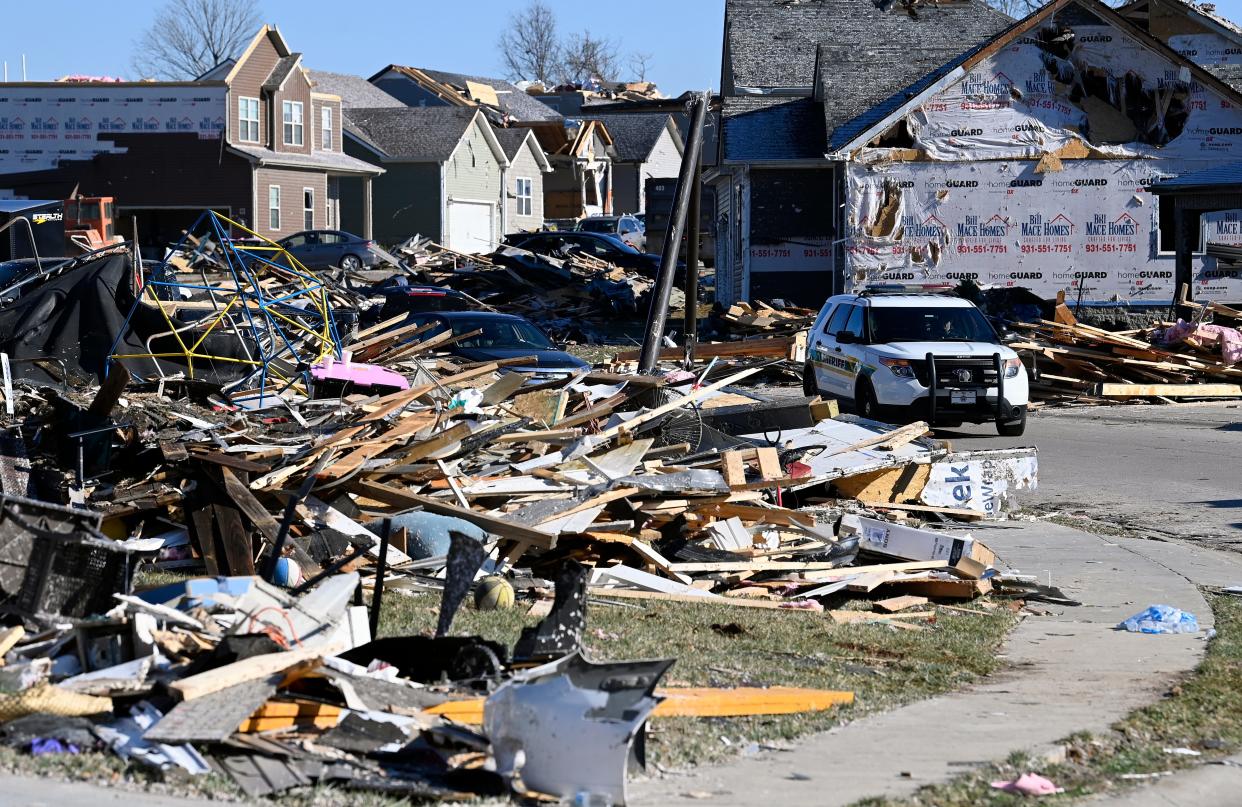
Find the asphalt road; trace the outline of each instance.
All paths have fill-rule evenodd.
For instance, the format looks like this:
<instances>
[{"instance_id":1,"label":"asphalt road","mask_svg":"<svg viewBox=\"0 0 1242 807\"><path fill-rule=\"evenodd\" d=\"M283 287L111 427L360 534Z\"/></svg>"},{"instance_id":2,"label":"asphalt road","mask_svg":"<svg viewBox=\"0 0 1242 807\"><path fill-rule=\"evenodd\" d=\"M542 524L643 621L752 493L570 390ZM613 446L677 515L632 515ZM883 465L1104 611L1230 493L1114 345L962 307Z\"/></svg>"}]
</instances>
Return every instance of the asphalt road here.
<instances>
[{"instance_id":1,"label":"asphalt road","mask_svg":"<svg viewBox=\"0 0 1242 807\"><path fill-rule=\"evenodd\" d=\"M1035 445L1039 450L1039 490L1021 494L1022 506L1045 513L1055 511L1119 525L1128 531L1203 542L1219 548L1242 551L1242 403L1224 404L1133 405L1045 410L1031 415L1023 438L998 438L993 427L973 426L937 431L936 437L948 440L956 447L969 449Z\"/></svg>"}]
</instances>

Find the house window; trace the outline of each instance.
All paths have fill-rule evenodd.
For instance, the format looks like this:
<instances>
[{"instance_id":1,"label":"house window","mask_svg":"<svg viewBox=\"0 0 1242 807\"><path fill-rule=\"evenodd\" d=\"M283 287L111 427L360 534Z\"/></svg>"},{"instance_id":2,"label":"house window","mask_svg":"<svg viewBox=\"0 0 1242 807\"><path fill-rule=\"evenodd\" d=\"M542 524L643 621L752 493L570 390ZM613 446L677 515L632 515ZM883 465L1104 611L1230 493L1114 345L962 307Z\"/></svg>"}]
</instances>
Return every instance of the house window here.
<instances>
[{"instance_id":1,"label":"house window","mask_svg":"<svg viewBox=\"0 0 1242 807\"><path fill-rule=\"evenodd\" d=\"M269 230L280 230L280 202L281 190L279 185L269 185Z\"/></svg>"},{"instance_id":2,"label":"house window","mask_svg":"<svg viewBox=\"0 0 1242 807\"><path fill-rule=\"evenodd\" d=\"M333 126L333 121L332 108L326 106L321 108L321 148L324 150L331 150L333 146L333 138L332 134Z\"/></svg>"},{"instance_id":3,"label":"house window","mask_svg":"<svg viewBox=\"0 0 1242 807\"><path fill-rule=\"evenodd\" d=\"M304 224L303 229L308 230L314 229L314 209L315 205L314 190L310 188L304 188Z\"/></svg>"},{"instance_id":4,"label":"house window","mask_svg":"<svg viewBox=\"0 0 1242 807\"><path fill-rule=\"evenodd\" d=\"M516 178L517 215L524 216L529 216L533 215L533 183L531 178Z\"/></svg>"},{"instance_id":5,"label":"house window","mask_svg":"<svg viewBox=\"0 0 1242 807\"><path fill-rule=\"evenodd\" d=\"M239 140L243 142L259 142L259 102L258 98L238 97L238 114L239 118L238 135Z\"/></svg>"},{"instance_id":6,"label":"house window","mask_svg":"<svg viewBox=\"0 0 1242 807\"><path fill-rule=\"evenodd\" d=\"M285 101L282 104L283 113L284 143L288 145L302 146L304 142L303 102Z\"/></svg>"}]
</instances>

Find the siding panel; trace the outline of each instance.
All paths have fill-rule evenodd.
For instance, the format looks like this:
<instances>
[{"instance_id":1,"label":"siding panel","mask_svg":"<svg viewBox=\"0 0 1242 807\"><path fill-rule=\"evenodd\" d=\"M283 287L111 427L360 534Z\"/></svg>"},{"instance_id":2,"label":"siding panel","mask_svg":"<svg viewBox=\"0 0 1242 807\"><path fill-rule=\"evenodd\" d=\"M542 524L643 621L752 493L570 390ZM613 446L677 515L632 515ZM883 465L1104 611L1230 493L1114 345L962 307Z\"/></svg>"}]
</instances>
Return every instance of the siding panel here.
<instances>
[{"instance_id":1,"label":"siding panel","mask_svg":"<svg viewBox=\"0 0 1242 807\"><path fill-rule=\"evenodd\" d=\"M228 138L231 143L242 142L237 139L238 125L238 97L260 98L260 140L263 145L270 147L270 109L265 109L261 91L262 85L280 57L269 37L264 37L251 54L240 66L230 88L228 99Z\"/></svg>"},{"instance_id":2,"label":"siding panel","mask_svg":"<svg viewBox=\"0 0 1242 807\"><path fill-rule=\"evenodd\" d=\"M309 170L261 168L255 171L256 196L258 207L255 217L258 226L255 231L267 238L275 240L305 229L303 214L304 188L310 188L315 192L313 228L321 228L326 225L324 204L327 197L327 177L325 173ZM270 229L268 206L270 185L281 186L281 217L279 229Z\"/></svg>"},{"instance_id":3,"label":"siding panel","mask_svg":"<svg viewBox=\"0 0 1242 807\"><path fill-rule=\"evenodd\" d=\"M507 228L511 232L521 230L536 230L544 223L544 177L528 142L517 154L506 174L508 186L505 190ZM531 179L532 185L532 214L528 216L521 216L517 214L516 181L519 177Z\"/></svg>"}]
</instances>

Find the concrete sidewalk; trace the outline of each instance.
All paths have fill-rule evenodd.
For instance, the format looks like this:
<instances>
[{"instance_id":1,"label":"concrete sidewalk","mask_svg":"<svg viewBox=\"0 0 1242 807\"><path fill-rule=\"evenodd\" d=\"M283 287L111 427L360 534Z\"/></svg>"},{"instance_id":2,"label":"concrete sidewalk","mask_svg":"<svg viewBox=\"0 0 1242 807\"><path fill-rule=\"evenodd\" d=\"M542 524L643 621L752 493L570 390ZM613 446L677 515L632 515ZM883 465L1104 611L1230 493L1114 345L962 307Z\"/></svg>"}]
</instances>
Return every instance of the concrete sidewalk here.
<instances>
[{"instance_id":1,"label":"concrete sidewalk","mask_svg":"<svg viewBox=\"0 0 1242 807\"><path fill-rule=\"evenodd\" d=\"M1060 615L1028 618L1012 633L1005 650L1010 669L969 689L863 719L825 734L800 740L791 750L765 753L720 765L633 783L632 803L644 805L693 802L750 807L759 799L769 803L844 805L869 796L904 796L927 784L945 781L971 768L1022 750L1040 750L1079 730L1102 732L1125 713L1158 699L1176 677L1195 668L1206 648L1203 636L1153 636L1115 631L1115 624L1150 604L1164 603L1196 613L1204 629L1211 627L1211 612L1195 585L1242 581L1242 556L1178 544L1109 539L1050 524L1034 523L971 530L994 549L1008 567L1046 578L1084 603L1080 608L1048 607Z\"/></svg>"}]
</instances>

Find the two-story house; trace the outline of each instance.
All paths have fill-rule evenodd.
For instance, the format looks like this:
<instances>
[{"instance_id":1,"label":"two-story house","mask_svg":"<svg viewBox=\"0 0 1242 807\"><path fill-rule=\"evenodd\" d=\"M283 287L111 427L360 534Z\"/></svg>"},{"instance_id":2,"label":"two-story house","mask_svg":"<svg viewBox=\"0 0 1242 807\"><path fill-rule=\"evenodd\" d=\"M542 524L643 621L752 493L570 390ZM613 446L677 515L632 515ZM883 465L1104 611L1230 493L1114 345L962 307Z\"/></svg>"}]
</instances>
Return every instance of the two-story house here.
<instances>
[{"instance_id":1,"label":"two-story house","mask_svg":"<svg viewBox=\"0 0 1242 807\"><path fill-rule=\"evenodd\" d=\"M75 191L86 196L115 196L119 231L128 238L136 229L143 245L165 245L174 239L209 207L269 238L276 239L303 229L339 227L339 181L345 177L359 177L365 184L384 170L342 152L340 98L313 90L299 54L291 51L275 26L264 26L237 59L228 60L192 82L27 82L0 84L0 196L63 199ZM370 214L361 210L362 235L370 235Z\"/></svg>"}]
</instances>

